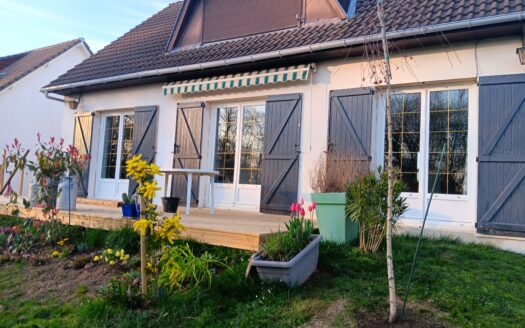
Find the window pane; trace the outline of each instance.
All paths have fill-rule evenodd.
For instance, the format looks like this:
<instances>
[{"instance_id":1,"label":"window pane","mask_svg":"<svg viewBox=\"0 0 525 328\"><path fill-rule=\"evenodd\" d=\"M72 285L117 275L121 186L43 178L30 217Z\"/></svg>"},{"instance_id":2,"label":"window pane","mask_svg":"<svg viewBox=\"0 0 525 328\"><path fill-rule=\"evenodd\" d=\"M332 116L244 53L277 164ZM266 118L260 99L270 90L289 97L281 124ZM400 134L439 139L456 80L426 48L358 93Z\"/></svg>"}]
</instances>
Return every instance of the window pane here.
<instances>
[{"instance_id":1,"label":"window pane","mask_svg":"<svg viewBox=\"0 0 525 328\"><path fill-rule=\"evenodd\" d=\"M215 160L214 169L220 173L214 180L218 183L234 183L235 154L237 129L237 108L235 107L218 108L217 130Z\"/></svg>"},{"instance_id":2,"label":"window pane","mask_svg":"<svg viewBox=\"0 0 525 328\"><path fill-rule=\"evenodd\" d=\"M243 108L242 132L241 139L241 158L239 184L253 184L257 185L261 183L260 180L261 167L262 163L264 139L264 127L265 105L260 105L256 106L247 106Z\"/></svg>"},{"instance_id":3,"label":"window pane","mask_svg":"<svg viewBox=\"0 0 525 328\"><path fill-rule=\"evenodd\" d=\"M121 179L127 179L126 162L131 159L132 147L133 132L134 124L134 114L124 115L123 128L122 149L121 154L120 171L119 175Z\"/></svg>"},{"instance_id":4,"label":"window pane","mask_svg":"<svg viewBox=\"0 0 525 328\"><path fill-rule=\"evenodd\" d=\"M400 174L400 178L405 186L405 191L410 192L418 192L419 186L417 171L417 167L418 153L420 149L420 128L421 106L421 97L420 93L414 93L412 94L399 94L391 96L391 102L393 134L393 164ZM388 149L386 137L385 140L385 161L386 163Z\"/></svg>"},{"instance_id":5,"label":"window pane","mask_svg":"<svg viewBox=\"0 0 525 328\"><path fill-rule=\"evenodd\" d=\"M106 118L105 126L104 143L104 147L102 168L102 172L101 176L105 179L114 179L115 175L117 162L118 142L119 132L120 116L110 116Z\"/></svg>"},{"instance_id":6,"label":"window pane","mask_svg":"<svg viewBox=\"0 0 525 328\"><path fill-rule=\"evenodd\" d=\"M430 129L429 146L429 182L428 191L432 193L433 182L438 170L439 162L443 145L445 145L445 153L441 169L441 173L435 193L448 194L466 194L467 190L466 186L467 160L468 115L468 90L455 90L434 92L430 92L430 120L429 125Z\"/></svg>"}]
</instances>

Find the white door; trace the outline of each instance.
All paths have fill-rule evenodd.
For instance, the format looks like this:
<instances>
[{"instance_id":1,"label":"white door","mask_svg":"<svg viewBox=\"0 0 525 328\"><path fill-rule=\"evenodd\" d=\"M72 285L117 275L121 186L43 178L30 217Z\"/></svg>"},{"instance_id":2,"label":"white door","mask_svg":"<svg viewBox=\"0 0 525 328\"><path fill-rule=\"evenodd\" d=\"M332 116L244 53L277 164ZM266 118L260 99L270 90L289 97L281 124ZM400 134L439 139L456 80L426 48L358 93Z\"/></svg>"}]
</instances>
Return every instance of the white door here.
<instances>
[{"instance_id":1,"label":"white door","mask_svg":"<svg viewBox=\"0 0 525 328\"><path fill-rule=\"evenodd\" d=\"M448 221L466 221L469 211L469 205L467 201L468 182L468 156L467 147L469 139L469 88L436 88L411 91L392 95L393 138L394 165L397 169L405 186L403 197L406 197L409 208L404 217L410 219L422 219L433 188L443 145L445 149L440 175L429 214L429 219Z\"/></svg>"},{"instance_id":2,"label":"white door","mask_svg":"<svg viewBox=\"0 0 525 328\"><path fill-rule=\"evenodd\" d=\"M100 142L100 151L97 169L96 198L103 199L121 199L121 195L128 192L129 181L126 176L126 162L131 156L134 121L134 113L114 113L112 114L106 114L102 116Z\"/></svg>"},{"instance_id":3,"label":"white door","mask_svg":"<svg viewBox=\"0 0 525 328\"><path fill-rule=\"evenodd\" d=\"M250 209L258 209L260 204L261 182L261 170L263 151L265 104L242 104L227 106L222 106L215 108L216 116L216 125L214 155L214 169L219 172L215 182L215 203L221 207L232 207Z\"/></svg>"}]
</instances>

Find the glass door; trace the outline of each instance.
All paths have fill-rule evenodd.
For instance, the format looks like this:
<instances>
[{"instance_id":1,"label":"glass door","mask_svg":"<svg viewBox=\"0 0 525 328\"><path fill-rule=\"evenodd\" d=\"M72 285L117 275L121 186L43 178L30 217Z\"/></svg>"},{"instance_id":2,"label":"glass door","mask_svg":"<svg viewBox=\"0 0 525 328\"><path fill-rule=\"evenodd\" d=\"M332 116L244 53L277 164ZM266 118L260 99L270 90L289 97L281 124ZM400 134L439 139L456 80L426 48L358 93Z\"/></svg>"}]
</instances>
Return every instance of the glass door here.
<instances>
[{"instance_id":1,"label":"glass door","mask_svg":"<svg viewBox=\"0 0 525 328\"><path fill-rule=\"evenodd\" d=\"M99 171L97 176L96 197L104 199L120 199L122 193L128 191L128 180L126 176L126 161L131 158L134 121L134 114L128 113L124 114L111 114L102 116L101 133L101 137Z\"/></svg>"},{"instance_id":2,"label":"glass door","mask_svg":"<svg viewBox=\"0 0 525 328\"><path fill-rule=\"evenodd\" d=\"M467 176L468 112L469 104L468 89L430 89L418 91L401 93L392 95L391 101L393 136L393 163L399 178L404 183L404 192L402 196L406 198L409 208L404 217L411 219L422 219L427 203L432 191L434 180L437 174L438 166L443 145L445 145L445 153L440 176L435 192L434 198L429 216L433 219L452 220L459 217L468 211L468 205L466 201L467 189ZM385 162L387 151L387 142L385 137Z\"/></svg>"},{"instance_id":3,"label":"glass door","mask_svg":"<svg viewBox=\"0 0 525 328\"><path fill-rule=\"evenodd\" d=\"M260 200L260 190L261 170L263 150L265 104L240 104L233 106L217 107L217 122L214 161L214 169L220 173L216 178L215 197L216 203L225 207L235 207L258 208Z\"/></svg>"},{"instance_id":4,"label":"glass door","mask_svg":"<svg viewBox=\"0 0 525 328\"><path fill-rule=\"evenodd\" d=\"M421 149L422 107L422 94L419 92L407 93L393 94L391 97L391 102L393 142L393 164L397 171L398 177L404 184L404 191L403 195L407 200L407 204L409 208L405 216L409 218L421 218L423 209L422 206L423 198L421 193L424 190L420 172ZM386 162L388 146L385 136L385 164Z\"/></svg>"}]
</instances>

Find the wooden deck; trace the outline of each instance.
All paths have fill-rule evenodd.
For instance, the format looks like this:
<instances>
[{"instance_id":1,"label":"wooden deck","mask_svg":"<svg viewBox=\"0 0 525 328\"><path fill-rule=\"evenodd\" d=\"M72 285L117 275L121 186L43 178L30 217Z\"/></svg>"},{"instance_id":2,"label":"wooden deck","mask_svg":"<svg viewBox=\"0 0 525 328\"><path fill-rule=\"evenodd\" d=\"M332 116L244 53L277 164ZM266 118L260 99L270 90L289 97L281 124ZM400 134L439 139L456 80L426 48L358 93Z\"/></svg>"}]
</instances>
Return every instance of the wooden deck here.
<instances>
[{"instance_id":1,"label":"wooden deck","mask_svg":"<svg viewBox=\"0 0 525 328\"><path fill-rule=\"evenodd\" d=\"M254 251L259 249L259 245L263 242L269 234L285 230L285 223L289 218L285 216L263 214L251 212L217 209L214 215L210 214L209 209L192 208L189 216L182 214L182 223L186 228L182 235L187 238L210 244ZM134 221L121 217L121 208L79 203L76 211L69 213L65 211L58 213L58 219L65 223L91 228L98 228L108 230L115 229L132 223ZM20 217L44 219L42 211L38 208L26 210L20 205ZM7 208L5 199L0 198L0 214L9 215L12 209ZM184 213L184 208L180 208L179 212Z\"/></svg>"}]
</instances>

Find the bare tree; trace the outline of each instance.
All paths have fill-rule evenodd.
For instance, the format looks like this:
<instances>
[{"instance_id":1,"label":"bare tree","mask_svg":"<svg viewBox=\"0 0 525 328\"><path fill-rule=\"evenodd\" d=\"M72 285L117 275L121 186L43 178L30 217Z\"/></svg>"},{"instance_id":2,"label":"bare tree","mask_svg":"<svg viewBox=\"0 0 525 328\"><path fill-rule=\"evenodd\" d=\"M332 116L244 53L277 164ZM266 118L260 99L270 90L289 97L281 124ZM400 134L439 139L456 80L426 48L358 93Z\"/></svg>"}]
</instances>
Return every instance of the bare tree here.
<instances>
[{"instance_id":1,"label":"bare tree","mask_svg":"<svg viewBox=\"0 0 525 328\"><path fill-rule=\"evenodd\" d=\"M395 279L393 259L392 241L393 213L393 186L394 184L393 151L392 121L391 116L391 101L390 97L391 87L391 70L389 48L387 36L386 32L383 0L377 0L377 13L381 27L383 54L384 52L384 83L386 87L386 106L387 140L388 146L386 171L388 175L387 211L386 245L387 249L386 255L387 263L387 268L389 295L389 322L391 323L397 320L397 303Z\"/></svg>"}]
</instances>

